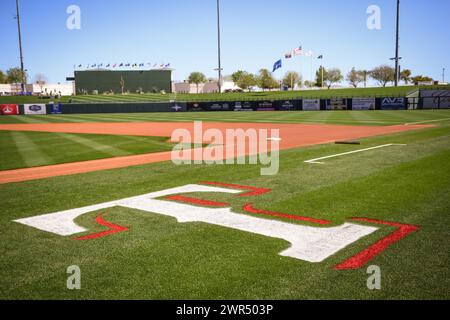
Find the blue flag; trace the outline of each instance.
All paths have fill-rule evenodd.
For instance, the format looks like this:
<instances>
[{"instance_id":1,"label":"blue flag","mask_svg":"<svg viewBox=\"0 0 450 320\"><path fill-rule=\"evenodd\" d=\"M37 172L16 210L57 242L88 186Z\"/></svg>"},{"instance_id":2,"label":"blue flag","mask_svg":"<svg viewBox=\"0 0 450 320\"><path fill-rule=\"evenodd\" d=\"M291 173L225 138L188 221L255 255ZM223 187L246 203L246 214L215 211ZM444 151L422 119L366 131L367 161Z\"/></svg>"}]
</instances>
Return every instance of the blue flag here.
<instances>
[{"instance_id":1,"label":"blue flag","mask_svg":"<svg viewBox=\"0 0 450 320\"><path fill-rule=\"evenodd\" d=\"M281 59L276 62L275 63L273 68L273 72L274 72L279 69L282 68L282 61Z\"/></svg>"}]
</instances>

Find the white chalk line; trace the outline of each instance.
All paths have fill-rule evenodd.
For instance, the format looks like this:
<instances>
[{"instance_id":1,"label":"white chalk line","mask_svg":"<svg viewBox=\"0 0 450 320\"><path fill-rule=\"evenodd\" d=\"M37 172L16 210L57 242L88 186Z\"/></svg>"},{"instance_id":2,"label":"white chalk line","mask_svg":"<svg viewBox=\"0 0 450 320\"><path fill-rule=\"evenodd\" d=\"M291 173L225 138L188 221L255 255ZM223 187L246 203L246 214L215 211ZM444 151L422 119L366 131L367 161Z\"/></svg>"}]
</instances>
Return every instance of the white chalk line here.
<instances>
[{"instance_id":1,"label":"white chalk line","mask_svg":"<svg viewBox=\"0 0 450 320\"><path fill-rule=\"evenodd\" d=\"M444 118L442 119L430 120L415 122L411 123L407 123L405 124L406 126L411 125L423 124L428 123L438 122L450 120L450 118Z\"/></svg>"},{"instance_id":2,"label":"white chalk line","mask_svg":"<svg viewBox=\"0 0 450 320\"><path fill-rule=\"evenodd\" d=\"M372 150L388 147L395 146L406 146L406 144L384 144L386 145L382 145L369 148L361 149L349 152L337 154L319 158L309 160L305 161L305 163L314 164L325 164L322 162L318 161L323 160L342 156L352 154L359 153Z\"/></svg>"}]
</instances>

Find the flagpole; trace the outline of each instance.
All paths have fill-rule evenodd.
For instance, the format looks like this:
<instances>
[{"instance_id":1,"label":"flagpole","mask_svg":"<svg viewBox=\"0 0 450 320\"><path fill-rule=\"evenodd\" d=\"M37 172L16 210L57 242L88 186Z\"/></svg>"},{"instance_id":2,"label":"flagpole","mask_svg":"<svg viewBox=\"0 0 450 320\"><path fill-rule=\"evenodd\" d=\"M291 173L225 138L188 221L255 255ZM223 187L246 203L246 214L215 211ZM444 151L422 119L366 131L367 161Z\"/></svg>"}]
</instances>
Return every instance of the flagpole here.
<instances>
[{"instance_id":1,"label":"flagpole","mask_svg":"<svg viewBox=\"0 0 450 320\"><path fill-rule=\"evenodd\" d=\"M324 67L322 62L321 67L321 89L323 89L324 75Z\"/></svg>"}]
</instances>

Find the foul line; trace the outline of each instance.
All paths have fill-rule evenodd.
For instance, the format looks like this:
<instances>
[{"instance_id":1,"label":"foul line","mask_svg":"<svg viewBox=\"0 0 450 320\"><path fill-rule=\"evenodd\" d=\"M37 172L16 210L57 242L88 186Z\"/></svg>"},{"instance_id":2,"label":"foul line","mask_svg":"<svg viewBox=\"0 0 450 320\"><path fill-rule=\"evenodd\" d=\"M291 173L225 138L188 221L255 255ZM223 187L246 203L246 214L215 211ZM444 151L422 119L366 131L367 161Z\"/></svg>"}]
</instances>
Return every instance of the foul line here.
<instances>
[{"instance_id":1,"label":"foul line","mask_svg":"<svg viewBox=\"0 0 450 320\"><path fill-rule=\"evenodd\" d=\"M387 145L382 145L374 147L363 149L361 149L349 152L337 154L319 158L314 159L305 161L305 163L316 164L325 164L322 162L320 162L318 161L323 160L331 158L338 157L346 155L358 153L366 151L388 147L393 146L405 146L405 144L385 144Z\"/></svg>"},{"instance_id":2,"label":"foul line","mask_svg":"<svg viewBox=\"0 0 450 320\"><path fill-rule=\"evenodd\" d=\"M444 118L442 119L430 120L415 122L411 123L407 123L405 124L406 126L420 124L430 123L434 122L438 122L450 120L450 118Z\"/></svg>"}]
</instances>

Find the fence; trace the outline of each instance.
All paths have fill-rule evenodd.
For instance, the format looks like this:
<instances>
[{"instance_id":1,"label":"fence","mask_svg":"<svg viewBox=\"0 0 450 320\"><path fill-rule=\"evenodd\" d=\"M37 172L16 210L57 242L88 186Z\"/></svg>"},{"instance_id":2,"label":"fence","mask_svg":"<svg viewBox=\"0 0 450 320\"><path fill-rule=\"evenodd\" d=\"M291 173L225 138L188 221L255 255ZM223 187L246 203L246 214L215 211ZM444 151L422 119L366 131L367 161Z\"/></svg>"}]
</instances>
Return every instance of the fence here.
<instances>
[{"instance_id":1,"label":"fence","mask_svg":"<svg viewBox=\"0 0 450 320\"><path fill-rule=\"evenodd\" d=\"M23 115L66 114L124 113L176 112L195 112L201 111L205 112L224 111L309 111L332 110L407 110L434 109L450 109L450 91L445 92L435 92L418 97L411 97L407 98L401 97L361 98L357 97L351 98L342 98L320 99L316 98L275 100L243 100L239 101L191 102L169 102L147 103L95 103L67 104L63 103L51 104L0 105L1 114L8 115L19 114ZM10 112L16 110L18 112Z\"/></svg>"}]
</instances>

